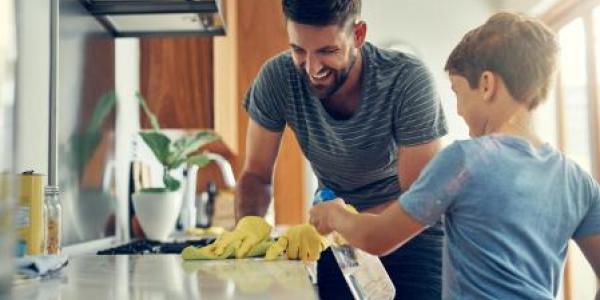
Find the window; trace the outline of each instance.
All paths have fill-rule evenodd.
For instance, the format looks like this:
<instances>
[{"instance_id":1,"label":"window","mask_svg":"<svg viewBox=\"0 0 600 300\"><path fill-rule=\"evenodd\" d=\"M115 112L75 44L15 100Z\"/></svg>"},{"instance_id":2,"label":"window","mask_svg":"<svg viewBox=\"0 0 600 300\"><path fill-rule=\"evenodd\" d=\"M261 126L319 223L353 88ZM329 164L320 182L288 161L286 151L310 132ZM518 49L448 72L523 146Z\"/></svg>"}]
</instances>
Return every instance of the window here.
<instances>
[{"instance_id":1,"label":"window","mask_svg":"<svg viewBox=\"0 0 600 300\"><path fill-rule=\"evenodd\" d=\"M581 1L564 1L559 3L555 9L551 9L543 18L557 33L561 49L559 60L559 71L555 87L549 96L548 102L540 106L534 117L534 128L541 138L551 143L562 151L598 180L600 176L600 137L599 133L600 123L599 113L600 101L597 89L600 70L600 0L583 0ZM598 283L592 269L575 243L570 243L564 282L564 298L568 300L581 299L593 299L598 288Z\"/></svg>"}]
</instances>

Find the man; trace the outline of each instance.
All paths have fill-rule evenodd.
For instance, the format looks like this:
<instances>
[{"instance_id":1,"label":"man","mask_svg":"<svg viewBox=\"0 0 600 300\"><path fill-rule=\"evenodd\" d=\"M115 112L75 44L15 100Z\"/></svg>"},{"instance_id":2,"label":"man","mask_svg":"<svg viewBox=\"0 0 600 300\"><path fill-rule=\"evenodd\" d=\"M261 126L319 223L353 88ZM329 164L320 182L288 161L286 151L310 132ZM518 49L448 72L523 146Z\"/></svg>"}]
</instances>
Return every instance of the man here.
<instances>
[{"instance_id":1,"label":"man","mask_svg":"<svg viewBox=\"0 0 600 300\"><path fill-rule=\"evenodd\" d=\"M379 49L365 41L367 25L359 19L361 0L282 0L291 50L280 54L266 62L247 94L244 105L250 117L247 135L247 149L245 165L238 182L236 212L237 219L246 216L264 216L270 203L273 169L285 125L293 130L304 154L310 162L321 187L327 187L360 211L378 214L410 186L422 169L440 148L439 138L447 132L443 113L430 74L419 60L400 53ZM394 283L399 299L439 299L441 287L441 253L443 233L438 225L423 232L406 247L385 257L382 261ZM320 249L304 245L321 238L312 226L304 224L289 230L287 252L289 258L318 259L318 282L321 299L352 297L331 252L327 250L320 256Z\"/></svg>"}]
</instances>

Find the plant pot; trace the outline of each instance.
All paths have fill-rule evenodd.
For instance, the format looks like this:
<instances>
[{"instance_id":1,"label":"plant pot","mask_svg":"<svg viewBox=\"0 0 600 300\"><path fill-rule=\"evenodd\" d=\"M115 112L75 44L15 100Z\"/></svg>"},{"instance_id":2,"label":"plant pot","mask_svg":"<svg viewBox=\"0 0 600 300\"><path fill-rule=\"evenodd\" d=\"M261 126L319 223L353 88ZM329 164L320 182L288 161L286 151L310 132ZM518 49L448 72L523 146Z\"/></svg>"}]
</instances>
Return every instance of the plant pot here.
<instances>
[{"instance_id":1,"label":"plant pot","mask_svg":"<svg viewBox=\"0 0 600 300\"><path fill-rule=\"evenodd\" d=\"M181 189L177 191L147 191L138 192L132 195L132 200L137 217L147 239L159 241L166 241L169 235L175 228L176 223L180 210L182 202L182 194Z\"/></svg>"}]
</instances>

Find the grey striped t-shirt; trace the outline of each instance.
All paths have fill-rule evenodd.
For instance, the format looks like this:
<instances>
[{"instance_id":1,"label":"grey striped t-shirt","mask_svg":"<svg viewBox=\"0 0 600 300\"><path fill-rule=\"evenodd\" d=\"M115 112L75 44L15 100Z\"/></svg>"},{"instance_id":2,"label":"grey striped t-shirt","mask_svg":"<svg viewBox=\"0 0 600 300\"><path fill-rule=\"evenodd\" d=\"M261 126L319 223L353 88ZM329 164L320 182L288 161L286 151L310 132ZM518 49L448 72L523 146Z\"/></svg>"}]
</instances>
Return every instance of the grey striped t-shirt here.
<instances>
[{"instance_id":1,"label":"grey striped t-shirt","mask_svg":"<svg viewBox=\"0 0 600 300\"><path fill-rule=\"evenodd\" d=\"M288 125L294 132L304 154L310 162L321 186L328 186L347 202L361 210L399 197L401 193L397 175L397 147L422 144L445 135L447 131L443 111L430 73L419 60L397 52L380 49L366 42L362 48L363 66L361 78L362 93L359 106L350 119L342 120L334 119L325 109L318 98L312 95L306 79L295 69L290 51L283 52L266 62L246 95L244 105L251 118L261 126L271 131L280 132Z\"/></svg>"}]
</instances>

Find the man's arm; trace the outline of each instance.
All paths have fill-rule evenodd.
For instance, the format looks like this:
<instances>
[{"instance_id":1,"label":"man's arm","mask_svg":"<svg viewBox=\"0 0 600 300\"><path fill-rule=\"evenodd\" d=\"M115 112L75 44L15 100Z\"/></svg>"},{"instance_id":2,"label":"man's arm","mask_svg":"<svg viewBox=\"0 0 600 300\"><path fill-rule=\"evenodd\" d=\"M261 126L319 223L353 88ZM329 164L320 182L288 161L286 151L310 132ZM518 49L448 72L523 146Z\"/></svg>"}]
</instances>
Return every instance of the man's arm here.
<instances>
[{"instance_id":1,"label":"man's arm","mask_svg":"<svg viewBox=\"0 0 600 300\"><path fill-rule=\"evenodd\" d=\"M600 233L595 235L589 236L582 238L576 239L576 241L586 258L592 267L598 279L600 279ZM596 295L595 299L600 300L600 288Z\"/></svg>"},{"instance_id":2,"label":"man's arm","mask_svg":"<svg viewBox=\"0 0 600 300\"><path fill-rule=\"evenodd\" d=\"M246 153L244 167L237 184L236 193L235 216L237 221L241 218L248 215L261 216L265 215L271 200L272 194L272 178L275 160L279 149L282 133L267 130L251 119L249 121L246 138Z\"/></svg>"},{"instance_id":3,"label":"man's arm","mask_svg":"<svg viewBox=\"0 0 600 300\"><path fill-rule=\"evenodd\" d=\"M418 177L422 170L427 164L441 149L441 144L439 139L435 139L427 143L414 146L400 146L398 149L397 159L398 175L401 189L403 192L407 190Z\"/></svg>"}]
</instances>

